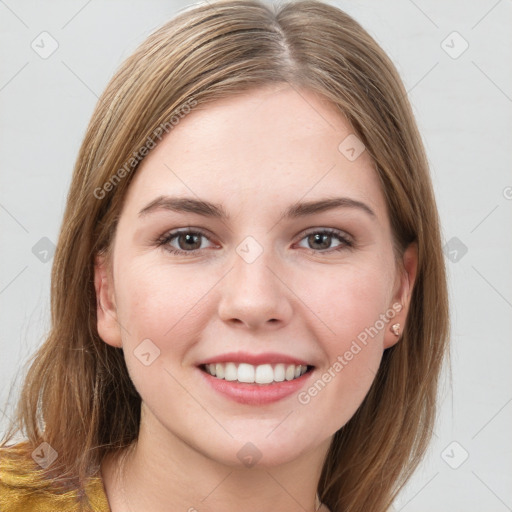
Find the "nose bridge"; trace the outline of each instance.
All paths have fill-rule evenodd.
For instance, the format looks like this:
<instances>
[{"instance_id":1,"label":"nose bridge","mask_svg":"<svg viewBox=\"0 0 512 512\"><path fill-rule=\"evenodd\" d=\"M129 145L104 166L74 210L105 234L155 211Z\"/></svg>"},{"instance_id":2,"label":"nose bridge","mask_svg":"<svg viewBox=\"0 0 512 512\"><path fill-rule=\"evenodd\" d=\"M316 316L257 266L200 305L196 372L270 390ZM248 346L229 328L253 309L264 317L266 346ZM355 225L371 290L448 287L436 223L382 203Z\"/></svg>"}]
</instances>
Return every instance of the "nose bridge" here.
<instances>
[{"instance_id":1,"label":"nose bridge","mask_svg":"<svg viewBox=\"0 0 512 512\"><path fill-rule=\"evenodd\" d=\"M276 264L275 260L274 249L271 245L270 238L267 236L263 242L261 234L258 238L262 241L261 242L253 236L249 235L239 243L236 249L236 256L233 263L234 265L233 274L234 285L242 287L246 289L246 293L250 294L258 292L272 295L279 292L276 286L274 274L270 271L269 267Z\"/></svg>"},{"instance_id":2,"label":"nose bridge","mask_svg":"<svg viewBox=\"0 0 512 512\"><path fill-rule=\"evenodd\" d=\"M226 280L219 309L219 313L224 320L236 319L248 325L254 326L265 323L271 320L287 321L291 308L285 287L281 282L275 269L279 267L277 263L274 249L268 246L270 237L266 237L265 246L252 236L247 236L235 249L236 253L233 259L233 267Z\"/></svg>"}]
</instances>

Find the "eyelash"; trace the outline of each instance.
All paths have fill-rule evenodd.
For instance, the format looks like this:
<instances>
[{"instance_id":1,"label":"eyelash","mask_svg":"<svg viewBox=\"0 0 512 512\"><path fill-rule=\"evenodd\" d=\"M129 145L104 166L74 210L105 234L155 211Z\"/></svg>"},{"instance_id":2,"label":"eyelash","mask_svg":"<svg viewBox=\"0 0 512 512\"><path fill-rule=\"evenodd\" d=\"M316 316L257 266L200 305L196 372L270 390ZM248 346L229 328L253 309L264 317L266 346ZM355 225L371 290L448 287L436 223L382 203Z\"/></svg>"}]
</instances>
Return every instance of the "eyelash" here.
<instances>
[{"instance_id":1,"label":"eyelash","mask_svg":"<svg viewBox=\"0 0 512 512\"><path fill-rule=\"evenodd\" d=\"M208 236L200 230L184 229L186 230L175 230L167 233L155 241L158 247L162 247L171 254L189 256L195 256L200 249L196 249L189 251L185 251L174 248L168 245L170 241L179 236L189 234L203 236L209 240ZM354 243L348 238L344 232L333 228L323 228L325 229L313 230L305 233L299 241L311 235L318 234L332 236L336 237L341 243L340 245L333 249L320 250L310 249L305 249L313 253L329 253L338 252L345 249L350 249L354 247Z\"/></svg>"}]
</instances>

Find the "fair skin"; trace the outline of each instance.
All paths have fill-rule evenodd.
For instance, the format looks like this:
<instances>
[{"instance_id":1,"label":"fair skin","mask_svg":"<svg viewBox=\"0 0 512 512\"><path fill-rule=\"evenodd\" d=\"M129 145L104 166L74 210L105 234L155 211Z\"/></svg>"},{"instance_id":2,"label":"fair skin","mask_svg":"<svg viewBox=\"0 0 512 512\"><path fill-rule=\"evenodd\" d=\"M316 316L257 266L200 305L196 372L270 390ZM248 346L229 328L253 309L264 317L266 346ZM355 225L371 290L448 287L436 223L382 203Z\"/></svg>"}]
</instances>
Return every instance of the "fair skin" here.
<instances>
[{"instance_id":1,"label":"fair skin","mask_svg":"<svg viewBox=\"0 0 512 512\"><path fill-rule=\"evenodd\" d=\"M404 254L404 273L397 266L384 196L372 160L366 150L352 162L337 148L353 130L334 108L313 92L279 84L192 110L143 160L129 188L115 235L112 276L101 258L96 259L95 282L98 301L98 331L105 343L122 348L130 376L143 401L139 439L126 459L122 481L114 475L115 463L107 458L101 466L105 488L113 512L169 511L314 511L316 487L333 434L353 416L373 382L384 350L399 341L390 326L398 321L403 331L416 270L416 252L411 245ZM224 353L238 351L256 354L275 352L300 358L313 367L294 393L274 402L256 405L237 402L207 385L198 362ZM371 326L397 302L403 307L306 405L298 400L351 346L364 329ZM189 197L222 205L230 217L223 219L161 208L139 215L146 206L161 195ZM329 197L345 197L365 205L373 214L361 206L348 205L291 219L280 214L290 206ZM256 240L263 252L249 264L236 249L247 236ZM147 367L133 352L147 338L161 353ZM250 468L236 454L250 441L262 457ZM189 228L198 238L175 237L161 247L155 241L174 230ZM352 247L334 235L320 235L324 228L340 230ZM165 246L188 254L171 254Z\"/></svg>"}]
</instances>

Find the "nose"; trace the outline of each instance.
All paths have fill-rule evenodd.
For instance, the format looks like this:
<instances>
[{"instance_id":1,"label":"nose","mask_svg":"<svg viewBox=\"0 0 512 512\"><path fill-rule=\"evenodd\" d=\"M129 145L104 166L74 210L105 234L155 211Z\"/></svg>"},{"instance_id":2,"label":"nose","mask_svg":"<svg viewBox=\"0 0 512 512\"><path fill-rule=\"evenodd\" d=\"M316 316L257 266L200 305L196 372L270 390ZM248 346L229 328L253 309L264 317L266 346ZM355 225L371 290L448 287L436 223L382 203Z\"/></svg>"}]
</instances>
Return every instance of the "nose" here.
<instances>
[{"instance_id":1,"label":"nose","mask_svg":"<svg viewBox=\"0 0 512 512\"><path fill-rule=\"evenodd\" d=\"M223 280L221 295L218 310L219 317L225 322L254 330L262 328L279 328L289 323L292 313L292 306L291 299L293 286L287 283L279 266L271 255L269 250L265 250L255 261L249 262L235 253L232 269Z\"/></svg>"}]
</instances>

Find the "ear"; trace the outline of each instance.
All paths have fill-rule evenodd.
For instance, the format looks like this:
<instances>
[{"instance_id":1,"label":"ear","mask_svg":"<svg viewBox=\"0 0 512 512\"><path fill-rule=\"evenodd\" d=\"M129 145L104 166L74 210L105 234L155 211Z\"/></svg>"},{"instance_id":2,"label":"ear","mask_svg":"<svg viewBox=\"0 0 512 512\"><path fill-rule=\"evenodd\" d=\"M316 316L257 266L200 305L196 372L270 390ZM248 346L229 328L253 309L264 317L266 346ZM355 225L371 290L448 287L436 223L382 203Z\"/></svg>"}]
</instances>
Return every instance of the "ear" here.
<instances>
[{"instance_id":1,"label":"ear","mask_svg":"<svg viewBox=\"0 0 512 512\"><path fill-rule=\"evenodd\" d=\"M113 278L106 263L105 256L100 254L95 256L94 279L97 303L97 328L99 336L109 345L120 348L122 347L121 331L118 322L115 302Z\"/></svg>"},{"instance_id":2,"label":"ear","mask_svg":"<svg viewBox=\"0 0 512 512\"><path fill-rule=\"evenodd\" d=\"M396 312L395 316L391 318L386 328L384 339L384 348L388 348L396 344L399 340L402 333L404 332L406 320L409 309L412 292L417 273L418 261L418 251L416 241L408 246L403 255L403 266L398 273L395 285L395 291L392 304L390 304L390 309ZM399 335L394 334L393 327L398 324Z\"/></svg>"}]
</instances>

